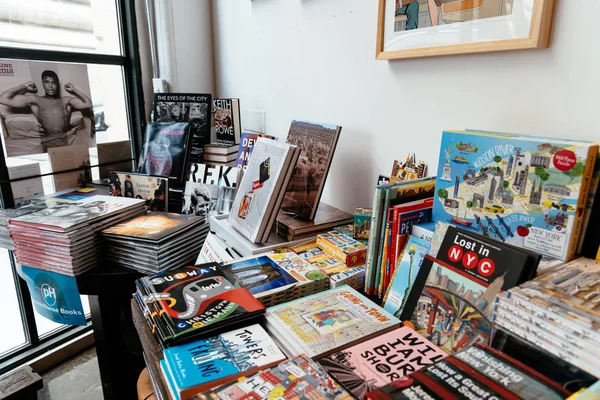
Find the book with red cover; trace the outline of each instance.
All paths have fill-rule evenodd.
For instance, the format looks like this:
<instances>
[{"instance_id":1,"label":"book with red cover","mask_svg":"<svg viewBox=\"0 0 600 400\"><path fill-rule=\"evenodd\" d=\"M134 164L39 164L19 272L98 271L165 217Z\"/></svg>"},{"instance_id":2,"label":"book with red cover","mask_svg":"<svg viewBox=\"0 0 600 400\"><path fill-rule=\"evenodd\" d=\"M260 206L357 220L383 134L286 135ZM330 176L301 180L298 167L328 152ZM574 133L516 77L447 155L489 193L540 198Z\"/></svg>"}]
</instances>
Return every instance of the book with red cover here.
<instances>
[{"instance_id":1,"label":"book with red cover","mask_svg":"<svg viewBox=\"0 0 600 400\"><path fill-rule=\"evenodd\" d=\"M510 357L490 347L478 343L419 371L398 380L389 385L366 394L366 399L375 400L394 400L420 398L447 399L466 399L481 398L485 399L532 400L542 399L557 400L567 398L571 393L553 381Z\"/></svg>"}]
</instances>

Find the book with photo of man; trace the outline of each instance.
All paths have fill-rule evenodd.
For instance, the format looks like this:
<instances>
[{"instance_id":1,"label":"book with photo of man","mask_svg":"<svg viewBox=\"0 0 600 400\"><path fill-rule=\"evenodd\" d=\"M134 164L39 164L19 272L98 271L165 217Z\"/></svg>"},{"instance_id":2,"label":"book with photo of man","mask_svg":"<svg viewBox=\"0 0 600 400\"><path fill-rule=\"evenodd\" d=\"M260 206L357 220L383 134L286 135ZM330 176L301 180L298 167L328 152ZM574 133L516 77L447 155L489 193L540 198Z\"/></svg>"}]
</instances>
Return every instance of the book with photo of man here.
<instances>
[{"instance_id":1,"label":"book with photo of man","mask_svg":"<svg viewBox=\"0 0 600 400\"><path fill-rule=\"evenodd\" d=\"M229 145L236 145L240 143L241 133L240 104L239 99L233 98L215 98L213 101L213 107L214 123L216 134L216 139L217 143Z\"/></svg>"},{"instance_id":2,"label":"book with photo of man","mask_svg":"<svg viewBox=\"0 0 600 400\"><path fill-rule=\"evenodd\" d=\"M153 177L145 175L128 172L118 172L112 171L110 174L110 192L111 196L116 196L141 199L145 200L147 209L151 211L165 211L168 203L168 179L163 177Z\"/></svg>"},{"instance_id":3,"label":"book with photo of man","mask_svg":"<svg viewBox=\"0 0 600 400\"><path fill-rule=\"evenodd\" d=\"M192 137L190 156L190 162L203 162L204 146L210 143L211 139L211 120L212 98L212 94L174 93L154 93L154 107L153 122L188 122L190 125L190 133Z\"/></svg>"},{"instance_id":4,"label":"book with photo of man","mask_svg":"<svg viewBox=\"0 0 600 400\"><path fill-rule=\"evenodd\" d=\"M44 153L50 148L78 145L92 147L96 146L95 124L87 66L82 64L24 61L3 59L0 62L3 68L0 77L0 127L4 134L6 153L8 157Z\"/></svg>"},{"instance_id":5,"label":"book with photo of man","mask_svg":"<svg viewBox=\"0 0 600 400\"><path fill-rule=\"evenodd\" d=\"M287 188L286 194L281 207L285 212L293 212L303 219L311 220L315 217L322 193L339 137L342 128L340 126L303 121L292 121L286 142L301 148L301 154Z\"/></svg>"},{"instance_id":6,"label":"book with photo of man","mask_svg":"<svg viewBox=\"0 0 600 400\"><path fill-rule=\"evenodd\" d=\"M239 172L238 168L210 164L192 163L190 167L189 179L186 183L183 195L183 203L181 212L184 214L189 214L207 218L212 215L220 215L229 213L232 206L238 181Z\"/></svg>"},{"instance_id":7,"label":"book with photo of man","mask_svg":"<svg viewBox=\"0 0 600 400\"><path fill-rule=\"evenodd\" d=\"M149 123L146 131L145 142L138 164L138 173L150 175L168 177L174 184L181 183L185 181L189 159L191 143L191 136L189 132L189 123L185 122L162 123L157 122L155 123Z\"/></svg>"}]
</instances>

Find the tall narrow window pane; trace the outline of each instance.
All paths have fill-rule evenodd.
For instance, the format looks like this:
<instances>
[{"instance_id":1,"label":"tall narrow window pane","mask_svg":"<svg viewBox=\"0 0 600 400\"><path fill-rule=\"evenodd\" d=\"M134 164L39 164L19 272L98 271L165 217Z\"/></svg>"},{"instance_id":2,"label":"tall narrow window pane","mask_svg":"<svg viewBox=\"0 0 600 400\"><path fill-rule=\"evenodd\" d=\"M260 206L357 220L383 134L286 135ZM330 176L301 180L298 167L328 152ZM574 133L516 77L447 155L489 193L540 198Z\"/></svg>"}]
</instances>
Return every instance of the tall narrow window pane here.
<instances>
[{"instance_id":1,"label":"tall narrow window pane","mask_svg":"<svg viewBox=\"0 0 600 400\"><path fill-rule=\"evenodd\" d=\"M26 337L23 327L21 309L16 290L13 272L10 261L8 250L0 249L0 303L3 304L3 310L2 323L4 328L0 329L0 357L14 349L21 346L26 343Z\"/></svg>"}]
</instances>

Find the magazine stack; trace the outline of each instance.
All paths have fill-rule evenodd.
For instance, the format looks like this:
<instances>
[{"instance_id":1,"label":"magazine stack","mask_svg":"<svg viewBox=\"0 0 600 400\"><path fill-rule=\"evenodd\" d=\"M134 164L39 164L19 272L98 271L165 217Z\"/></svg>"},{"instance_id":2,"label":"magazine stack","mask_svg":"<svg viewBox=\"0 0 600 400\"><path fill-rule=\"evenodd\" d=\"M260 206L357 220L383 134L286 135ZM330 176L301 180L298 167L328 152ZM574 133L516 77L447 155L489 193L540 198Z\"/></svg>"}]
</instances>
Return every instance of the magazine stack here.
<instances>
[{"instance_id":1,"label":"magazine stack","mask_svg":"<svg viewBox=\"0 0 600 400\"><path fill-rule=\"evenodd\" d=\"M595 376L600 376L600 314L598 310L600 271L600 262L584 258L579 258L533 280L529 281L502 294L498 298L495 311L495 322L500 328L529 342Z\"/></svg>"},{"instance_id":2,"label":"magazine stack","mask_svg":"<svg viewBox=\"0 0 600 400\"><path fill-rule=\"evenodd\" d=\"M48 200L48 207L10 220L8 228L13 240L17 262L23 265L73 276L80 274L96 266L102 255L102 248L97 232L105 228L142 214L146 213L145 200L105 196L99 196L90 197L74 203L58 203Z\"/></svg>"},{"instance_id":3,"label":"magazine stack","mask_svg":"<svg viewBox=\"0 0 600 400\"><path fill-rule=\"evenodd\" d=\"M209 226L205 219L201 217L160 212L151 212L106 229L101 232L106 244L106 259L112 263L134 269L146 274L154 274L184 265L193 264L201 249L205 239L208 234Z\"/></svg>"},{"instance_id":4,"label":"magazine stack","mask_svg":"<svg viewBox=\"0 0 600 400\"><path fill-rule=\"evenodd\" d=\"M162 347L165 348L208 337L224 331L250 325L255 318L265 313L265 307L247 290L242 288L234 277L216 263L209 263L177 269L137 280L135 298L147 321L148 325Z\"/></svg>"}]
</instances>

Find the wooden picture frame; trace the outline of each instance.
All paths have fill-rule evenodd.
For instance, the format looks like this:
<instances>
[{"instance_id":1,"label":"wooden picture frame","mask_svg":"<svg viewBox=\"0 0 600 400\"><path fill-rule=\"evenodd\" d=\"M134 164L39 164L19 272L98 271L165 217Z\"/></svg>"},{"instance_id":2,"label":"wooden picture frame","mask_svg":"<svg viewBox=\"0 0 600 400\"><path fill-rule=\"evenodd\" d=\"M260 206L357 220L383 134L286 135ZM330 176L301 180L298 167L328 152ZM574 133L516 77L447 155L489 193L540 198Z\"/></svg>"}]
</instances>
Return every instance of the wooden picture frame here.
<instances>
[{"instance_id":1,"label":"wooden picture frame","mask_svg":"<svg viewBox=\"0 0 600 400\"><path fill-rule=\"evenodd\" d=\"M376 41L376 60L404 59L435 56L515 50L545 48L549 46L555 0L407 0L403 0L405 6L400 6L405 12L407 5L418 3L418 18L423 20L423 13L419 10L427 3L427 13L429 13L429 5L433 2L438 5L436 26L433 26L433 18L430 26L423 28L419 27L414 31L409 28L402 30L397 28L398 23L402 23L403 16L398 14L398 6L395 0L379 0L377 36ZM511 14L501 14L496 17L488 17L449 21L449 24L437 25L443 17L444 7L454 6L453 11L449 15L467 12L464 7L486 5L485 1L511 5L504 8ZM495 40L449 44L431 45L437 35L443 35L442 41L452 41L451 34L456 35L458 41L464 40L471 28L475 33L471 36L477 36L484 28L495 29L491 35ZM516 19L522 24L520 37L511 31L515 25L510 19ZM418 47L418 35L426 38L430 44ZM504 24L507 37L513 34L518 37L502 38L502 24ZM386 22L391 20L390 16L394 17L394 28L386 27ZM408 31L411 35L405 37L412 42L406 45L401 39ZM476 15L473 8L465 18ZM513 5L517 5L523 9L515 10ZM527 33L525 22L529 22L529 29Z\"/></svg>"}]
</instances>

